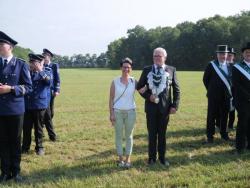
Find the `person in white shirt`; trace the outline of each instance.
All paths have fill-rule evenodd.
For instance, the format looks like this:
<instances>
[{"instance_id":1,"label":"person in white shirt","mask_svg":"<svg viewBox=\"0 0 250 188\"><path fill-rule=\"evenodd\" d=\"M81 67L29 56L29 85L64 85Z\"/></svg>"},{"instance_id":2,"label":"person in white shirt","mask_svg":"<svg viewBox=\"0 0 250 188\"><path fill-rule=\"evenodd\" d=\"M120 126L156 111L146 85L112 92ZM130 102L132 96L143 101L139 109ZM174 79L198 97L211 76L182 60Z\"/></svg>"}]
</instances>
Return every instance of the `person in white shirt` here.
<instances>
[{"instance_id":1,"label":"person in white shirt","mask_svg":"<svg viewBox=\"0 0 250 188\"><path fill-rule=\"evenodd\" d=\"M119 156L118 166L121 167L127 167L127 168L131 167L131 156L133 145L133 132L136 118L134 94L136 90L136 80L130 76L132 69L132 60L129 58L125 58L120 64L122 75L114 79L111 84L110 93L109 103L110 115L110 120L115 129L115 142L118 158ZM122 145L123 135L123 130L125 130L125 139L126 141L125 154L126 156L124 161L123 157L123 149Z\"/></svg>"}]
</instances>

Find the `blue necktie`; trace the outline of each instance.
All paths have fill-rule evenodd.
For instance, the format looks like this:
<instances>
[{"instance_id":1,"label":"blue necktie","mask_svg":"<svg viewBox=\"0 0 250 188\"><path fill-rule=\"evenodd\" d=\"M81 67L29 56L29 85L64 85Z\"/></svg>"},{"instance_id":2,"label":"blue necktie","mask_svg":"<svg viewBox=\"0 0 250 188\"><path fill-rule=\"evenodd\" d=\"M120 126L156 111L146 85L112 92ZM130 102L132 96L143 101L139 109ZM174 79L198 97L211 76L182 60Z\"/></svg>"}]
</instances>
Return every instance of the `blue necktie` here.
<instances>
[{"instance_id":1,"label":"blue necktie","mask_svg":"<svg viewBox=\"0 0 250 188\"><path fill-rule=\"evenodd\" d=\"M3 70L7 65L8 60L6 59L4 59L3 64Z\"/></svg>"}]
</instances>

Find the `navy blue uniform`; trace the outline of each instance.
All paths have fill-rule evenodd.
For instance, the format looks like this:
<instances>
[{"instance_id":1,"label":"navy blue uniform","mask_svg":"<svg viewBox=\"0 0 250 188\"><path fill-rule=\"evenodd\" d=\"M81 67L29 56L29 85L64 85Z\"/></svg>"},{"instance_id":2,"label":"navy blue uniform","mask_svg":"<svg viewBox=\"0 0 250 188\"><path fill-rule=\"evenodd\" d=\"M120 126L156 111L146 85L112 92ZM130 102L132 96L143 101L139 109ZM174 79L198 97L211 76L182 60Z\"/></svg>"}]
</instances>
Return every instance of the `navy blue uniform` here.
<instances>
[{"instance_id":1,"label":"navy blue uniform","mask_svg":"<svg viewBox=\"0 0 250 188\"><path fill-rule=\"evenodd\" d=\"M51 86L51 90L49 94L50 95L50 99L49 106L46 110L45 115L44 122L46 129L47 129L50 140L55 141L56 139L56 135L54 129L53 121L52 121L54 114L54 93L57 92L59 93L60 91L60 80L59 69L59 65L56 63L50 63L49 65L47 64L45 65L47 69L50 68L52 73L52 76L53 80Z\"/></svg>"},{"instance_id":2,"label":"navy blue uniform","mask_svg":"<svg viewBox=\"0 0 250 188\"><path fill-rule=\"evenodd\" d=\"M31 134L33 126L34 126L35 134L35 139L36 145L35 150L37 151L41 148L43 148L42 142L42 138L43 132L42 127L45 111L48 107L49 102L48 93L49 89L50 91L51 81L52 83L51 76L51 72L46 70L44 70L40 72L31 72L31 75L33 87L33 91L25 97L25 102L26 110L24 120L23 136L23 140L22 151L27 153L30 148L31 142Z\"/></svg>"},{"instance_id":3,"label":"navy blue uniform","mask_svg":"<svg viewBox=\"0 0 250 188\"><path fill-rule=\"evenodd\" d=\"M3 67L3 61L0 57L0 83L9 85L14 87L11 93L4 94L0 94L0 140L1 162L1 168L2 174L5 174L14 176L20 173L21 151L21 134L23 123L23 115L25 110L24 97L27 93L31 92L32 88L32 84L29 70L28 66L25 61L14 57L10 61L4 69Z\"/></svg>"}]
</instances>

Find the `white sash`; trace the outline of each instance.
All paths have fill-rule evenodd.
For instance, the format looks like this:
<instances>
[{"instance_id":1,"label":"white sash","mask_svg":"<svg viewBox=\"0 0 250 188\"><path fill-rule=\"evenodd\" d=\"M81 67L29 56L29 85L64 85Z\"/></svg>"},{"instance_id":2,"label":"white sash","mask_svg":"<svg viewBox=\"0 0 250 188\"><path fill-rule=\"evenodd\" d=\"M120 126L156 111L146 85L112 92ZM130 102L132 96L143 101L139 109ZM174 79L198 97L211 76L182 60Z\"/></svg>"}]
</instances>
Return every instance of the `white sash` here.
<instances>
[{"instance_id":1,"label":"white sash","mask_svg":"<svg viewBox=\"0 0 250 188\"><path fill-rule=\"evenodd\" d=\"M249 81L250 79L250 74L243 68L238 64L235 64L234 67L238 69Z\"/></svg>"},{"instance_id":2,"label":"white sash","mask_svg":"<svg viewBox=\"0 0 250 188\"><path fill-rule=\"evenodd\" d=\"M212 60L211 63L214 69L218 75L224 83L226 86L228 90L230 95L232 96L231 87L228 81L218 68Z\"/></svg>"}]
</instances>

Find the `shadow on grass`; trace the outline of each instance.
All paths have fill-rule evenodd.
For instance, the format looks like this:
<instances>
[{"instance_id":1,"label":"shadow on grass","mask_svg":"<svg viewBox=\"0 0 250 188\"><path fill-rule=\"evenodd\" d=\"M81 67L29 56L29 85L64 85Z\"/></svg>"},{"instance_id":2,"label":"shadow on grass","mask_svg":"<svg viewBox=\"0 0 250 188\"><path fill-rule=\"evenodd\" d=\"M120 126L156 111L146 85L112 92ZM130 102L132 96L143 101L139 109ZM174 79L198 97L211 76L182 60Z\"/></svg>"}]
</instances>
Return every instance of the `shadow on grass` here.
<instances>
[{"instance_id":1,"label":"shadow on grass","mask_svg":"<svg viewBox=\"0 0 250 188\"><path fill-rule=\"evenodd\" d=\"M121 168L117 167L115 160L114 162L115 150L113 149L91 155L80 159L76 162L81 163L74 166L70 166L64 165L38 171L31 173L22 184L31 185L42 183L55 183L63 179L72 180L77 179L86 181L91 178L106 176L109 176L113 174L126 170ZM139 145L141 146L134 145L133 159L134 157L132 170L134 169L142 173L144 172L155 171L159 172L169 170L183 166L187 166L191 165L196 164L204 166L214 166L228 163L233 161L236 162L239 160L243 161L248 160L250 156L250 152L246 152L246 153L240 156L232 153L232 151L216 151L204 154L198 154L190 156L185 152L177 152L176 154L168 156L168 159L171 165L169 168L164 167L157 161L156 165L147 166L147 157L144 155L147 155L147 145ZM174 147L170 145L169 147Z\"/></svg>"},{"instance_id":2,"label":"shadow on grass","mask_svg":"<svg viewBox=\"0 0 250 188\"><path fill-rule=\"evenodd\" d=\"M203 139L185 140L180 139L172 143L167 143L167 153L168 159L171 165L168 169L157 162L155 165L149 166L147 164L147 153L148 149L147 140L147 134L137 134L134 136L133 161L132 171L134 169L140 172L144 172L155 171L159 172L169 170L183 166L187 166L197 164L204 166L214 166L240 160L242 161L249 160L250 152L240 155L233 154L231 150L223 151L218 150L211 152L200 152L199 149L206 150L206 148L210 148L215 147L221 144L233 144L231 143L223 143L220 139L216 139L214 144L202 144ZM33 172L30 174L22 184L25 185L35 185L41 183L55 183L63 179L72 180L77 179L79 180L92 181L94 177L110 176L125 170L117 167L115 159L116 159L115 149L111 149L88 156L82 158L76 161L77 165L72 166L67 164ZM192 130L184 130L173 132L167 132L167 139L170 137L181 137L193 134L198 135L204 134L204 129L197 129ZM168 149L176 152L168 154Z\"/></svg>"}]
</instances>

